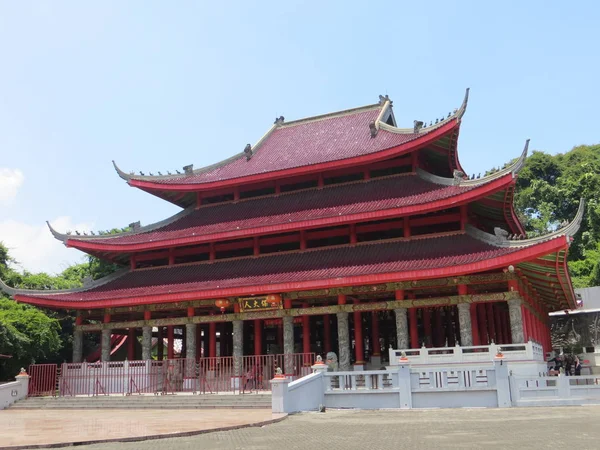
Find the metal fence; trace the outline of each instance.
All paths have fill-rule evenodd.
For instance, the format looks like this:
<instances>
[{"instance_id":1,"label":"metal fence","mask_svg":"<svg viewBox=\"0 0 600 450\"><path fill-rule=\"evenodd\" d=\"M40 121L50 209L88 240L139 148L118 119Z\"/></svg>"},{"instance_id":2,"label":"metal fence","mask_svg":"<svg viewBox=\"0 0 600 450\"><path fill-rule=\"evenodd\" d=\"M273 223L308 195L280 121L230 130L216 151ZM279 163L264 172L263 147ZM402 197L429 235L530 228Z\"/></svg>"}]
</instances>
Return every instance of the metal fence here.
<instances>
[{"instance_id":1,"label":"metal fence","mask_svg":"<svg viewBox=\"0 0 600 450\"><path fill-rule=\"evenodd\" d=\"M305 354L244 356L239 359L232 357L208 357L197 360L177 359L158 361L153 360L119 361L88 363L65 363L60 366L53 364L31 365L29 369L30 379L29 396L66 396L85 395L92 396L118 394L124 395L141 394L170 394L183 392L196 393L248 393L272 390L269 382L274 376L278 367L291 379L296 379L310 373L310 366L314 363L315 357L314 353ZM284 367L290 370L285 372Z\"/></svg>"}]
</instances>

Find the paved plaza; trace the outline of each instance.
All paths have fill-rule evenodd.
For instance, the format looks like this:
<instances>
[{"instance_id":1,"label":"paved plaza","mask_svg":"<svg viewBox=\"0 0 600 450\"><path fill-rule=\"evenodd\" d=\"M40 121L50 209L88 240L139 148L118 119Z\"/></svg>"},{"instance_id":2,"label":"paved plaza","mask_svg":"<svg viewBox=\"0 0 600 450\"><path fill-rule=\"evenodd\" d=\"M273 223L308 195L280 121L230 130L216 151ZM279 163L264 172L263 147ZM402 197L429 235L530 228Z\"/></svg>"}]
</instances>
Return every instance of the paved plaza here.
<instances>
[{"instance_id":1,"label":"paved plaza","mask_svg":"<svg viewBox=\"0 0 600 450\"><path fill-rule=\"evenodd\" d=\"M108 409L80 410L74 409L63 410L49 409L16 410L9 409L0 411L0 449L13 446L18 446L85 442L112 439L133 438L143 436L152 436L176 433L185 433L196 432L218 428L246 426L253 424L267 423L285 416L284 414L273 414L270 409L205 409L201 410L143 409L116 410ZM116 448L123 443L113 443L109 448ZM132 448L138 448L142 443L138 442Z\"/></svg>"},{"instance_id":2,"label":"paved plaza","mask_svg":"<svg viewBox=\"0 0 600 450\"><path fill-rule=\"evenodd\" d=\"M278 423L258 428L248 428L181 438L156 440L142 443L116 443L83 447L92 450L103 450L116 449L131 450L140 448L149 449L311 449L454 449L552 449L561 448L600 449L600 428L597 424L600 416L600 406L579 407L487 409L466 409L391 411L328 411L324 414L306 413L291 416Z\"/></svg>"},{"instance_id":3,"label":"paved plaza","mask_svg":"<svg viewBox=\"0 0 600 450\"><path fill-rule=\"evenodd\" d=\"M386 411L329 410L325 413L305 413L290 416L279 422L259 427L214 432L192 436L151 440L140 442L114 442L80 447L89 450L179 449L306 449L310 448L345 449L482 449L523 449L561 448L600 449L600 428L597 424L600 413L600 406L579 407L484 409L465 409ZM0 411L0 447L21 444L35 436L38 443L64 442L75 433L78 441L96 439L113 439L124 436L181 432L270 420L272 416L269 410L213 410L209 411L183 410L120 411L115 410L79 411L9 411Z\"/></svg>"}]
</instances>

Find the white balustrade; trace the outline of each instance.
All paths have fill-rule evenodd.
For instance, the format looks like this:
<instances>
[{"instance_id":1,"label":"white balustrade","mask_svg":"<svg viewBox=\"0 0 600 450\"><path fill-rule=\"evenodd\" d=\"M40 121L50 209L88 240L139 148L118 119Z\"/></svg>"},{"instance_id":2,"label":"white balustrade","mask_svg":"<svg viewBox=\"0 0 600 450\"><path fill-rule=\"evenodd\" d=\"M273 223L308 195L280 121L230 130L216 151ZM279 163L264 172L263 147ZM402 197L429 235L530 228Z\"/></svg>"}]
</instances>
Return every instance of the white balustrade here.
<instances>
[{"instance_id":1,"label":"white balustrade","mask_svg":"<svg viewBox=\"0 0 600 450\"><path fill-rule=\"evenodd\" d=\"M490 362L494 360L498 353L502 353L504 360L509 361L532 361L541 362L545 361L543 349L541 345L535 342L529 341L530 342L519 344L493 344L485 346L470 346L462 347L458 345L454 347L428 348L424 347L417 349L403 349L397 350L393 349L389 349L390 365L399 365L399 360L404 354L411 365L427 365L461 363Z\"/></svg>"}]
</instances>

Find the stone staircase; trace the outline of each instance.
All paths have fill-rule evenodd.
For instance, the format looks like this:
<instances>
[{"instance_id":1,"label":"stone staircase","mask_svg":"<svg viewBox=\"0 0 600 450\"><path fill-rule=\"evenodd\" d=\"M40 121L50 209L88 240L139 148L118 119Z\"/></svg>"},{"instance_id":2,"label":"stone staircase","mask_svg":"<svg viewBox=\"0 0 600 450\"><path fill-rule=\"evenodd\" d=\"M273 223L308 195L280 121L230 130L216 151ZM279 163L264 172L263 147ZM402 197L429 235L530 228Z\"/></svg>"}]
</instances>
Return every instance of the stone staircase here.
<instances>
[{"instance_id":1,"label":"stone staircase","mask_svg":"<svg viewBox=\"0 0 600 450\"><path fill-rule=\"evenodd\" d=\"M216 409L220 408L229 409L252 409L271 408L271 393L266 394L254 394L230 395L226 394L194 395L187 394L167 395L133 395L129 396L117 395L90 397L86 396L68 397L32 397L19 401L12 405L10 409L128 409Z\"/></svg>"}]
</instances>

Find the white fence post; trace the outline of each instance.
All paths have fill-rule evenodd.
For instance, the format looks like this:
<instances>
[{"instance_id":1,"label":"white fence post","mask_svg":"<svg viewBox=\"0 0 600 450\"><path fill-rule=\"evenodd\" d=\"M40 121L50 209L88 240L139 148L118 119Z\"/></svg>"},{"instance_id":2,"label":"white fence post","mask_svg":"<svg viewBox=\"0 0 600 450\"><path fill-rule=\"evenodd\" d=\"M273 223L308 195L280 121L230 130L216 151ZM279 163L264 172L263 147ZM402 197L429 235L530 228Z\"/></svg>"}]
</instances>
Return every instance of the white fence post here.
<instances>
[{"instance_id":1,"label":"white fence post","mask_svg":"<svg viewBox=\"0 0 600 450\"><path fill-rule=\"evenodd\" d=\"M508 365L501 358L497 358L494 362L497 395L498 403L498 407L503 408L512 406L511 400L511 396L509 380L508 375Z\"/></svg>"},{"instance_id":2,"label":"white fence post","mask_svg":"<svg viewBox=\"0 0 600 450\"><path fill-rule=\"evenodd\" d=\"M408 362L401 361L398 367L398 372L399 404L401 409L412 409L412 398L411 379L410 366Z\"/></svg>"}]
</instances>

